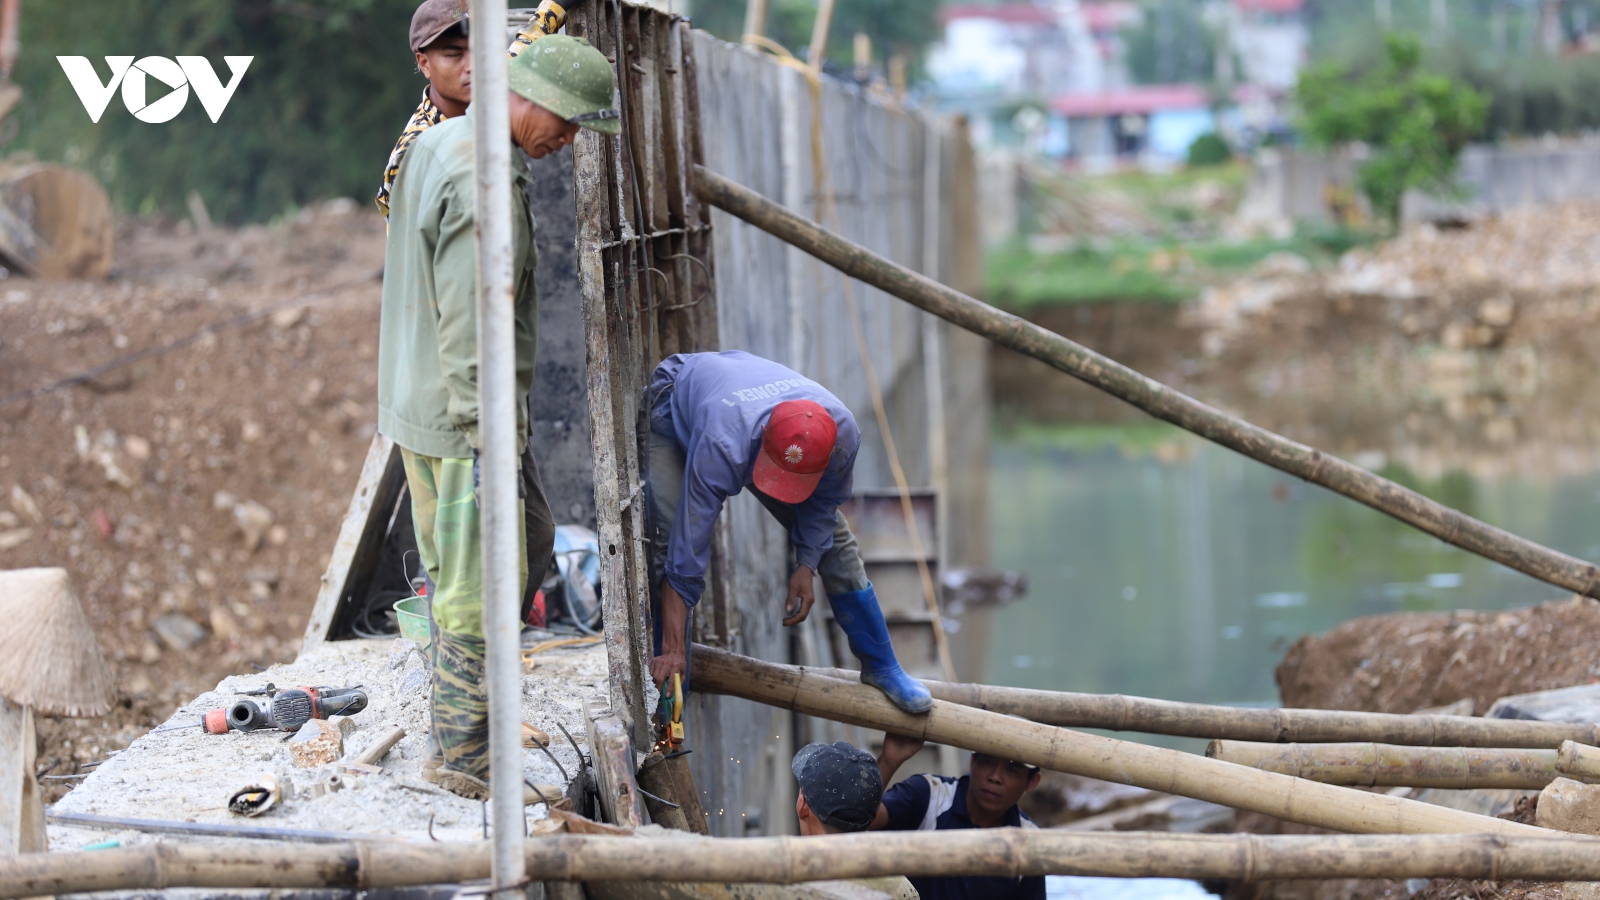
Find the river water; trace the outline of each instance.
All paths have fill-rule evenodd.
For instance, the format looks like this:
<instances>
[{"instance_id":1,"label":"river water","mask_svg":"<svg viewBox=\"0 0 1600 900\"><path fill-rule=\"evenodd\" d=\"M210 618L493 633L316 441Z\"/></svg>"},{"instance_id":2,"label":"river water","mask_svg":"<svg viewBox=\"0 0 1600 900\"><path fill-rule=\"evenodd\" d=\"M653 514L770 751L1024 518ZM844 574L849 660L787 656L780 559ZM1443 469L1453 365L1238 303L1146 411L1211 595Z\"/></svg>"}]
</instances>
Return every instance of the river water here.
<instances>
[{"instance_id":1,"label":"river water","mask_svg":"<svg viewBox=\"0 0 1600 900\"><path fill-rule=\"evenodd\" d=\"M992 535L995 566L1026 572L1032 583L1027 599L995 612L984 682L1059 690L1126 693L1178 700L1243 705L1277 705L1274 669L1290 642L1355 617L1401 611L1509 609L1568 596L1560 590L1444 544L1378 512L1157 422L1113 425L1023 426L995 436L991 459ZM1600 474L1470 476L1456 471L1425 481L1379 457L1356 461L1475 517L1582 558L1600 560ZM1159 742L1196 750L1200 743L1174 739Z\"/></svg>"}]
</instances>

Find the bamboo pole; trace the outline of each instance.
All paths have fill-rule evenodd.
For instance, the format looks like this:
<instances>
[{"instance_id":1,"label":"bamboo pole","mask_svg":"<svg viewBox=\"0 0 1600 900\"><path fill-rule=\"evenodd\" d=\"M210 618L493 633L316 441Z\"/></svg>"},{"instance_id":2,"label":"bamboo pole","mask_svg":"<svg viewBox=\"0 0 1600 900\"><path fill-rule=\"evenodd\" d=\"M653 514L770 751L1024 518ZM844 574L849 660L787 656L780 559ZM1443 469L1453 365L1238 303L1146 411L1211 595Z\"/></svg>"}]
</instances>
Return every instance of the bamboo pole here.
<instances>
[{"instance_id":1,"label":"bamboo pole","mask_svg":"<svg viewBox=\"0 0 1600 900\"><path fill-rule=\"evenodd\" d=\"M815 671L765 662L696 644L692 648L696 690L741 697L801 713L959 747L1054 770L1186 796L1337 831L1361 833L1441 833L1552 834L1548 830L1375 793L1322 784L1168 749L1058 728L936 700L927 715L909 715L898 710L875 688L816 675Z\"/></svg>"},{"instance_id":2,"label":"bamboo pole","mask_svg":"<svg viewBox=\"0 0 1600 900\"><path fill-rule=\"evenodd\" d=\"M1563 743L1559 749L1556 767L1559 772L1566 777L1591 783L1600 783L1600 749L1573 741L1568 741Z\"/></svg>"},{"instance_id":3,"label":"bamboo pole","mask_svg":"<svg viewBox=\"0 0 1600 900\"><path fill-rule=\"evenodd\" d=\"M1544 581L1592 597L1600 597L1600 568L1481 522L1350 463L1288 439L1210 407L1087 348L1014 315L1003 312L889 260L810 221L751 190L698 166L694 167L696 194L702 199L808 253L859 280L1013 350L1041 360L1155 416L1254 459L1364 503L1457 546Z\"/></svg>"},{"instance_id":4,"label":"bamboo pole","mask_svg":"<svg viewBox=\"0 0 1600 900\"><path fill-rule=\"evenodd\" d=\"M966 683L923 681L935 698L1060 727L1089 728L1240 741L1321 743L1365 741L1400 745L1556 749L1569 740L1585 746L1600 743L1600 725L1428 714L1398 714L1286 708L1265 709L1225 707L1130 696L1047 691ZM829 678L858 682L859 673L846 668L807 668Z\"/></svg>"},{"instance_id":5,"label":"bamboo pole","mask_svg":"<svg viewBox=\"0 0 1600 900\"><path fill-rule=\"evenodd\" d=\"M1136 832L1092 833L996 828L927 832L884 832L804 838L795 836L706 840L679 836L626 838L585 835L533 838L523 844L528 878L545 882L656 881L791 884L811 881L890 876L1037 876L1051 874L1115 877L1176 877L1250 882L1281 879L1450 877L1499 880L1600 881L1600 856L1593 838L1572 836L1534 837L1487 835L1365 836L1209 835ZM485 843L411 844L397 842L306 846L247 844L178 845L159 843L103 851L29 854L0 859L0 898L117 890L158 891L171 888L338 888L368 890L422 884L459 884L487 877L490 850Z\"/></svg>"},{"instance_id":6,"label":"bamboo pole","mask_svg":"<svg viewBox=\"0 0 1600 900\"><path fill-rule=\"evenodd\" d=\"M1206 757L1328 784L1356 786L1399 786L1462 789L1488 788L1541 789L1559 776L1556 749L1421 748L1375 743L1301 744L1274 744L1214 739L1207 748Z\"/></svg>"}]
</instances>

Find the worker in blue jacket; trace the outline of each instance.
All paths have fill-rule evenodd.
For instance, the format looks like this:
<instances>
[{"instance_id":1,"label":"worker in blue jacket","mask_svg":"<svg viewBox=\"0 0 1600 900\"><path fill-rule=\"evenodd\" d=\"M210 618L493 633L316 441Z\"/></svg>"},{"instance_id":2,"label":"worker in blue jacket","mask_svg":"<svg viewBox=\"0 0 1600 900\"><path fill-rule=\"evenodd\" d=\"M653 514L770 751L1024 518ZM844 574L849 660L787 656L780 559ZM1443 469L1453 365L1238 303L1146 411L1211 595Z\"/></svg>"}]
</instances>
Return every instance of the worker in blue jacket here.
<instances>
[{"instance_id":1,"label":"worker in blue jacket","mask_svg":"<svg viewBox=\"0 0 1600 900\"><path fill-rule=\"evenodd\" d=\"M658 654L651 662L651 676L659 686L686 672L688 612L703 594L715 524L726 499L747 488L789 532L796 564L784 596L785 627L803 623L815 601L813 577L820 574L833 614L861 665L861 681L880 689L899 709L923 714L933 705L928 690L899 665L872 585L867 578L856 541L838 507L852 496L853 470L862 435L850 411L823 386L782 365L741 351L673 355L657 366L647 393L650 426L645 493L651 518L652 583L659 586Z\"/></svg>"}]
</instances>

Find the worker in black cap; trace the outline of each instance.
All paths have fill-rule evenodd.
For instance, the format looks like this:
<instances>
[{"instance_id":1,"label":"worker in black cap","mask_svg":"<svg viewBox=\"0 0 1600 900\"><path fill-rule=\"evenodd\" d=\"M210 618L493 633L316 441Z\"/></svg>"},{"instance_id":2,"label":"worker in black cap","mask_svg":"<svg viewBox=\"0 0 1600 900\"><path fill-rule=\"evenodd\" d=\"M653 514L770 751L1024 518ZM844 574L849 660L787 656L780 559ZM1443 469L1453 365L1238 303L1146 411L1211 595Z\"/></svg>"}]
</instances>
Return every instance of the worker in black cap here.
<instances>
[{"instance_id":1,"label":"worker in black cap","mask_svg":"<svg viewBox=\"0 0 1600 900\"><path fill-rule=\"evenodd\" d=\"M792 769L799 786L796 810L802 837L862 832L871 825L878 813L883 792L883 785L877 760L870 754L846 742L828 743L817 742L806 745L793 758ZM917 891L905 877L893 876L884 878L852 879L854 883L895 900L920 900Z\"/></svg>"}]
</instances>

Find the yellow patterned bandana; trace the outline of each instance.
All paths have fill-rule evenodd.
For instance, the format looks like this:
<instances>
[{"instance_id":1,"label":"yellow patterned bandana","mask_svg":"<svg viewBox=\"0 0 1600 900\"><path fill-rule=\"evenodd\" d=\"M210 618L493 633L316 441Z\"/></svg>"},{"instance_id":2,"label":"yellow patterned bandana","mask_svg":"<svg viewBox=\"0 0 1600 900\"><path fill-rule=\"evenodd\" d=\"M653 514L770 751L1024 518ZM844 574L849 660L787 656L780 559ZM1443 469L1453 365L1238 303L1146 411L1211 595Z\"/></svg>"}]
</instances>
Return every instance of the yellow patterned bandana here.
<instances>
[{"instance_id":1,"label":"yellow patterned bandana","mask_svg":"<svg viewBox=\"0 0 1600 900\"><path fill-rule=\"evenodd\" d=\"M384 171L383 180L375 201L386 220L389 214L389 201L394 182L404 156L411 146L424 131L441 122L446 118L429 97L429 89L424 88L422 100L393 148Z\"/></svg>"}]
</instances>

